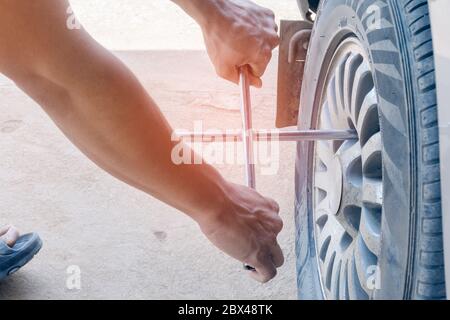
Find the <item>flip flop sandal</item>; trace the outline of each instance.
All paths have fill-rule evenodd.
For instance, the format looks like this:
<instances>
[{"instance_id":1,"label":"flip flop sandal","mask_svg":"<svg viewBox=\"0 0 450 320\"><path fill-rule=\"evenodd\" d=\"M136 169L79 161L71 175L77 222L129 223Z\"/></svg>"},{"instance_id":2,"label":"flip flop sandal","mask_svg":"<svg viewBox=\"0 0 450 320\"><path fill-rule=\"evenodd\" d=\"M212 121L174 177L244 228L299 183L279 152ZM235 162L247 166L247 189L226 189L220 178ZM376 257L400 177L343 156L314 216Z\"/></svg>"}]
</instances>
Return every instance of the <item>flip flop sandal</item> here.
<instances>
[{"instance_id":1,"label":"flip flop sandal","mask_svg":"<svg viewBox=\"0 0 450 320\"><path fill-rule=\"evenodd\" d=\"M38 234L34 233L30 233L22 236L19 238L13 247L9 247L4 241L0 241L0 281L17 271L26 264L38 253L42 246L42 242Z\"/></svg>"}]
</instances>

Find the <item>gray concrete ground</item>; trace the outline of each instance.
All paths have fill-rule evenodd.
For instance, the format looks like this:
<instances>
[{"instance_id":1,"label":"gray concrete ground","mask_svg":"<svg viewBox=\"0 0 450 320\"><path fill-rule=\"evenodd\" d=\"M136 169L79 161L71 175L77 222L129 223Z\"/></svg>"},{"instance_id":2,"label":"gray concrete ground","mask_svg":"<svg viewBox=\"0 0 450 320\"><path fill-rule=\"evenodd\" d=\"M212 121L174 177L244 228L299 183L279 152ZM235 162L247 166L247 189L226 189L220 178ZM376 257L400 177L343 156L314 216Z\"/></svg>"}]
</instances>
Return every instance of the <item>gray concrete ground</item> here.
<instances>
[{"instance_id":1,"label":"gray concrete ground","mask_svg":"<svg viewBox=\"0 0 450 320\"><path fill-rule=\"evenodd\" d=\"M209 244L192 221L177 211L116 180L96 167L71 145L37 105L6 79L0 77L0 152L1 156L0 177L0 223L15 223L21 230L39 232L45 243L39 255L21 271L0 284L0 299L78 299L89 298L112 299L239 299L294 299L296 295L293 207L294 197L294 144L281 145L279 170L276 175L266 176L258 175L258 190L279 201L285 227L279 238L286 257L286 263L275 280L265 285L260 285L247 278L239 263L227 257ZM195 120L203 120L205 127L218 129L239 128L238 88L217 79L204 52L195 50L172 50L177 38L173 37L169 42L149 51L118 51L114 52L137 74L175 128L191 129ZM255 126L262 128L273 127L276 86L276 57L265 75L265 89L253 91ZM74 265L81 269L81 290L69 290L66 284L68 277L67 268ZM219 169L227 177L236 182L243 182L243 166L219 165ZM126 49L120 39L115 44L111 42L108 47ZM102 25L94 31L102 38ZM193 26L184 31L197 34ZM109 0L113 4L121 1ZM97 0L98 5L106 2Z\"/></svg>"}]
</instances>

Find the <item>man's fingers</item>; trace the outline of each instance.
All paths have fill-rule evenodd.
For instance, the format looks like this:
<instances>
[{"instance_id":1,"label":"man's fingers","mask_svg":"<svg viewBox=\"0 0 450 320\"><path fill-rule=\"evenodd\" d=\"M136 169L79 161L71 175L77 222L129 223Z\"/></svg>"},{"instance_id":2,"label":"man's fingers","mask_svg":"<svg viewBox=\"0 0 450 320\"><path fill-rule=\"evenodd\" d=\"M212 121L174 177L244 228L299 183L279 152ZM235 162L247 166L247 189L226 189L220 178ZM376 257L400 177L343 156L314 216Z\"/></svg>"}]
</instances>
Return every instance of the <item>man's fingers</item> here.
<instances>
[{"instance_id":1,"label":"man's fingers","mask_svg":"<svg viewBox=\"0 0 450 320\"><path fill-rule=\"evenodd\" d=\"M232 82L236 84L239 84L239 71L237 70L217 70L217 74L222 78ZM250 85L257 88L261 88L262 86L262 81L260 77L258 77L254 76L251 72L247 75L249 76L249 81Z\"/></svg>"},{"instance_id":2,"label":"man's fingers","mask_svg":"<svg viewBox=\"0 0 450 320\"><path fill-rule=\"evenodd\" d=\"M258 64L254 63L250 63L249 66L250 72L253 77L260 78L262 77L264 73L267 66L265 63L258 62Z\"/></svg>"},{"instance_id":3,"label":"man's fingers","mask_svg":"<svg viewBox=\"0 0 450 320\"><path fill-rule=\"evenodd\" d=\"M262 82L261 78L256 77L249 73L249 77L250 85L257 88L261 88L262 86Z\"/></svg>"},{"instance_id":4,"label":"man's fingers","mask_svg":"<svg viewBox=\"0 0 450 320\"><path fill-rule=\"evenodd\" d=\"M268 64L270 60L270 58L264 58L266 59L262 59L255 63L250 63L249 65L251 74L255 77L261 78L264 74L266 70Z\"/></svg>"},{"instance_id":5,"label":"man's fingers","mask_svg":"<svg viewBox=\"0 0 450 320\"><path fill-rule=\"evenodd\" d=\"M271 198L267 197L267 201L268 200L271 207L278 215L280 211L280 209L279 204L274 200Z\"/></svg>"},{"instance_id":6,"label":"man's fingers","mask_svg":"<svg viewBox=\"0 0 450 320\"><path fill-rule=\"evenodd\" d=\"M275 266L277 268L281 267L284 263L284 256L281 248L277 242L272 248L271 251L272 259Z\"/></svg>"},{"instance_id":7,"label":"man's fingers","mask_svg":"<svg viewBox=\"0 0 450 320\"><path fill-rule=\"evenodd\" d=\"M255 280L262 283L266 283L268 282L276 276L277 272L275 265L270 256L266 256L263 260L254 264L255 271L250 271L250 276Z\"/></svg>"},{"instance_id":8,"label":"man's fingers","mask_svg":"<svg viewBox=\"0 0 450 320\"><path fill-rule=\"evenodd\" d=\"M223 66L221 66L216 68L216 72L218 76L222 78L232 82L236 84L239 84L239 72L237 68L231 68Z\"/></svg>"},{"instance_id":9,"label":"man's fingers","mask_svg":"<svg viewBox=\"0 0 450 320\"><path fill-rule=\"evenodd\" d=\"M268 41L271 47L271 49L275 49L280 43L280 39L277 33L273 36L272 38L271 36L269 40L268 38ZM275 27L276 32L278 32L278 27L275 23Z\"/></svg>"},{"instance_id":10,"label":"man's fingers","mask_svg":"<svg viewBox=\"0 0 450 320\"><path fill-rule=\"evenodd\" d=\"M279 27L275 22L274 28L277 33L278 33L279 29Z\"/></svg>"},{"instance_id":11,"label":"man's fingers","mask_svg":"<svg viewBox=\"0 0 450 320\"><path fill-rule=\"evenodd\" d=\"M260 283L265 283L269 281L275 277L277 273L277 268L281 267L284 263L284 256L281 248L276 241L272 246L267 254L265 254L263 259L259 259L259 261L255 261L251 265L256 269L253 271L251 271L251 277L257 281L262 282Z\"/></svg>"},{"instance_id":12,"label":"man's fingers","mask_svg":"<svg viewBox=\"0 0 450 320\"><path fill-rule=\"evenodd\" d=\"M269 46L265 46L258 54L255 59L256 60L249 63L250 69L251 74L256 77L261 78L265 72L268 65L272 57L272 50Z\"/></svg>"}]
</instances>

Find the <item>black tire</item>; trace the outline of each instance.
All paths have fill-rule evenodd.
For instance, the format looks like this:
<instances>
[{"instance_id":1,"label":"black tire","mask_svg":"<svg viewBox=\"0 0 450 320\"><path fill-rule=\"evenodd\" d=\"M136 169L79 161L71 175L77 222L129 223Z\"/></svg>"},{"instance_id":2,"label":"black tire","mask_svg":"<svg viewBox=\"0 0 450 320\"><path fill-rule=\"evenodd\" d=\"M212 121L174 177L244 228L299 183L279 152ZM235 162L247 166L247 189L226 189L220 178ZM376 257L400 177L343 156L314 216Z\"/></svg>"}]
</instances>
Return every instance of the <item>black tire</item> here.
<instances>
[{"instance_id":1,"label":"black tire","mask_svg":"<svg viewBox=\"0 0 450 320\"><path fill-rule=\"evenodd\" d=\"M320 96L324 86L325 69L338 45L349 36L357 37L369 58L379 102L378 106L382 138L383 178L383 198L381 230L381 254L378 260L381 286L375 290L370 298L379 299L441 299L446 297L445 287L441 211L439 144L433 49L427 0L321 0L309 49L301 97L299 123L299 129L316 129ZM296 170L296 239L298 295L300 299L324 299L317 257L313 216L312 174L314 158L314 143L298 143ZM381 10L380 28L369 28L367 9L376 4Z\"/></svg>"},{"instance_id":2,"label":"black tire","mask_svg":"<svg viewBox=\"0 0 450 320\"><path fill-rule=\"evenodd\" d=\"M320 0L308 0L307 2L311 11L316 12L319 4ZM302 9L302 1L304 0L297 0L298 5L300 9L301 11Z\"/></svg>"}]
</instances>

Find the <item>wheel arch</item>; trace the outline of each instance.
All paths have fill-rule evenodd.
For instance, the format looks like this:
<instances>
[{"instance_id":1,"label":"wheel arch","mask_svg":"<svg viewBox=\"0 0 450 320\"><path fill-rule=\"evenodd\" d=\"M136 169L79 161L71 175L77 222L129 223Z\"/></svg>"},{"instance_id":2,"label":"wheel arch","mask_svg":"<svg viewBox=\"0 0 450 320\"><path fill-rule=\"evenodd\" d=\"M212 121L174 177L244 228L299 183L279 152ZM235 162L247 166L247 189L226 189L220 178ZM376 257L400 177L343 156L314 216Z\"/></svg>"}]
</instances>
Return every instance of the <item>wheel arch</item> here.
<instances>
[{"instance_id":1,"label":"wheel arch","mask_svg":"<svg viewBox=\"0 0 450 320\"><path fill-rule=\"evenodd\" d=\"M298 5L301 15L304 20L307 20L308 18L308 13L312 11L312 12L316 13L320 2L320 0L297 0Z\"/></svg>"}]
</instances>

